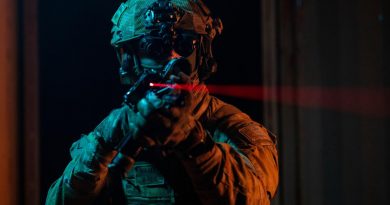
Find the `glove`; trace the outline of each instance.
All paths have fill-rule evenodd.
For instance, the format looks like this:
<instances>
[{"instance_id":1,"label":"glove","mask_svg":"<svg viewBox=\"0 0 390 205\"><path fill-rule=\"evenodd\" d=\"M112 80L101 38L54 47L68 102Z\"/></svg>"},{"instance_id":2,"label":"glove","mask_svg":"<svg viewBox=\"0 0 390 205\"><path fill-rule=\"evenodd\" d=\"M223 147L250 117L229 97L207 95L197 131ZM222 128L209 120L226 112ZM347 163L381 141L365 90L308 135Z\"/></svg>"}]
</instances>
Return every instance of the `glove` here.
<instances>
[{"instance_id":1,"label":"glove","mask_svg":"<svg viewBox=\"0 0 390 205\"><path fill-rule=\"evenodd\" d=\"M124 137L130 135L135 131L133 127L130 126L130 122L134 121L136 115L132 109L126 105L123 105L121 108L113 110L95 129L94 131L97 135L102 137L102 145L107 149L112 149L110 150L116 149L118 145Z\"/></svg>"},{"instance_id":2,"label":"glove","mask_svg":"<svg viewBox=\"0 0 390 205\"><path fill-rule=\"evenodd\" d=\"M97 135L95 132L92 132L88 135L83 137L79 140L74 143L71 148L71 153L72 157L76 163L75 164L72 172L70 183L71 187L79 191L86 193L92 193L97 191L103 182L108 170L108 164L110 163L117 153L115 150L106 149L103 145L102 137Z\"/></svg>"},{"instance_id":3,"label":"glove","mask_svg":"<svg viewBox=\"0 0 390 205\"><path fill-rule=\"evenodd\" d=\"M121 155L118 157L118 152L117 145L127 136L132 134L136 130L128 123L135 120L136 115L126 104L120 108L113 111L88 135L83 137L72 145L71 151L72 157L76 162L72 173L71 182L71 186L76 189L86 192L94 192L97 187L101 187L100 185L107 174L110 165L115 157L118 158L117 162L121 166L117 166L119 173L126 173L131 168L135 161L135 156L139 150L140 146L133 146L136 150L128 151L135 155Z\"/></svg>"},{"instance_id":4,"label":"glove","mask_svg":"<svg viewBox=\"0 0 390 205\"><path fill-rule=\"evenodd\" d=\"M196 119L192 116L194 97L193 89L176 89L174 84L170 93L160 96L154 92L148 92L145 98L141 99L137 105L138 112L138 116L136 119L135 124L140 130L138 138L145 147L159 147L174 148L188 138L191 132L197 124ZM182 72L175 76L171 76L171 80L182 85L188 85L182 87L191 87L190 81L188 76ZM182 103L177 103L178 99Z\"/></svg>"}]
</instances>

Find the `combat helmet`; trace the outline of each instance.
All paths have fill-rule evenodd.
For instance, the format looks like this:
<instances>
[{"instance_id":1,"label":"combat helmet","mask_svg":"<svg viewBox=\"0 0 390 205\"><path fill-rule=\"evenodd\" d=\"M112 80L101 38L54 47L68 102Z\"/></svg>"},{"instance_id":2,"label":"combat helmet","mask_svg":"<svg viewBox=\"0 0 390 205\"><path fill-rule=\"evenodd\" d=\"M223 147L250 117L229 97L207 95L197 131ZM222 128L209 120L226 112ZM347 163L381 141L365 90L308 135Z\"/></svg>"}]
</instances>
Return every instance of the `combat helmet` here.
<instances>
[{"instance_id":1,"label":"combat helmet","mask_svg":"<svg viewBox=\"0 0 390 205\"><path fill-rule=\"evenodd\" d=\"M198 64L201 78L205 79L212 73L216 72L216 63L212 55L211 44L214 37L222 32L222 23L220 19L212 16L210 11L201 0L127 0L126 2L122 3L112 18L113 27L111 31L112 35L111 43L115 48L119 48L125 44L152 32L153 26L158 24L162 21L171 21L173 22L171 30L179 30L190 31L201 36L199 53L201 57ZM164 16L164 12L160 13L156 12L163 5L169 5L169 8L173 8L172 12L168 12L169 16ZM159 33L169 33L160 31Z\"/></svg>"}]
</instances>

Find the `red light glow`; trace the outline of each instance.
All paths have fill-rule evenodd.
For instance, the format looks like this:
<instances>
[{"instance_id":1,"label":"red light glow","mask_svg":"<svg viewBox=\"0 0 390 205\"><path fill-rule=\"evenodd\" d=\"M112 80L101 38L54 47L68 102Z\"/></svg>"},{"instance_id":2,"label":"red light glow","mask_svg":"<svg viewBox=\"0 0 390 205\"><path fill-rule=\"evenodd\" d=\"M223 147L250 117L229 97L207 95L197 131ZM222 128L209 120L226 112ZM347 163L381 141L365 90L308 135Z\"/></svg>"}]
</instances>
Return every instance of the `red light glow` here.
<instances>
[{"instance_id":1,"label":"red light glow","mask_svg":"<svg viewBox=\"0 0 390 205\"><path fill-rule=\"evenodd\" d=\"M387 105L390 101L390 93L388 88L374 88L352 87L318 87L314 86L300 87L292 87L288 86L274 87L252 86L230 85L207 85L208 90L212 94L241 98L242 99L279 103L286 105L299 106L309 108L319 108L352 113L377 117L385 117L389 116L390 112L389 106ZM197 88L190 85L181 85L163 84L151 83L151 87L170 87L177 89L192 90Z\"/></svg>"}]
</instances>

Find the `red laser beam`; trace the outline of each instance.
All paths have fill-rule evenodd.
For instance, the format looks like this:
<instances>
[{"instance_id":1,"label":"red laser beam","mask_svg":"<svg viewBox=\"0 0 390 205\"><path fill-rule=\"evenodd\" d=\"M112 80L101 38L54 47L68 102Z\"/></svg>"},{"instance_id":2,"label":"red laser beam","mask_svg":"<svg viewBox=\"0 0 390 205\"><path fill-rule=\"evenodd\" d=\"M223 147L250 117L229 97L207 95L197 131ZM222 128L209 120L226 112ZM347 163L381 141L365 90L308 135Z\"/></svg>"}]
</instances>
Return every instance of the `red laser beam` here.
<instances>
[{"instance_id":1,"label":"red laser beam","mask_svg":"<svg viewBox=\"0 0 390 205\"><path fill-rule=\"evenodd\" d=\"M191 91L196 89L197 87L192 85L180 84L171 84L155 83L150 83L149 86L152 87L157 87L164 88L169 87L175 89Z\"/></svg>"},{"instance_id":2,"label":"red laser beam","mask_svg":"<svg viewBox=\"0 0 390 205\"><path fill-rule=\"evenodd\" d=\"M343 112L347 112L376 117L388 117L390 114L390 110L388 104L390 101L390 92L389 88L385 88L343 87L318 87L314 86L298 87L285 86L275 87L253 86L229 85L207 85L209 92L213 94L239 98L243 99L260 101L277 103L281 103L285 105L289 105L310 108L323 108ZM192 90L197 88L190 85L180 85L162 84L152 83L151 87L171 87L175 89Z\"/></svg>"}]
</instances>

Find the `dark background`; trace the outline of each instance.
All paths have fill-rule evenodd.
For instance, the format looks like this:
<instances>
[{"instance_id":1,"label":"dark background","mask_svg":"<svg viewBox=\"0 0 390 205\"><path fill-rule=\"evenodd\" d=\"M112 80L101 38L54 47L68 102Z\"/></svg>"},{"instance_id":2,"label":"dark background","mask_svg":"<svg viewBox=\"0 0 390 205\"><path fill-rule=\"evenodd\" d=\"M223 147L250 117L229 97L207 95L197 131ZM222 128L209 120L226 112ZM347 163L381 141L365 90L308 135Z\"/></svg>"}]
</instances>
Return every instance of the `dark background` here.
<instances>
[{"instance_id":1,"label":"dark background","mask_svg":"<svg viewBox=\"0 0 390 205\"><path fill-rule=\"evenodd\" d=\"M61 175L70 158L68 151L72 142L79 138L81 134L87 134L114 108L119 106L126 89L120 85L117 72L119 66L113 48L109 45L110 40L111 18L121 1L71 0L66 1L56 0L40 0L38 10L39 55L40 103L40 148L41 200L43 204L50 184ZM261 40L260 25L261 21L259 1L238 1L226 0L222 2L209 1L209 8L224 22L224 30L222 36L217 37L214 43L214 53L219 65L218 73L209 79L208 83L224 85L234 84L245 85L261 85ZM256 120L260 121L262 114L262 102L244 100L231 97L218 96L224 100L235 105L252 116Z\"/></svg>"},{"instance_id":2,"label":"dark background","mask_svg":"<svg viewBox=\"0 0 390 205\"><path fill-rule=\"evenodd\" d=\"M221 17L225 26L224 34L215 40L215 54L220 66L218 73L209 80L209 84L220 84L261 85L272 89L258 95L265 100L260 102L221 96L270 128L278 137L280 176L278 195L272 202L276 205L324 205L389 204L390 132L390 20L390 0L295 0L221 1L207 0L215 14ZM24 204L34 205L43 204L49 185L61 175L70 158L68 150L72 142L90 131L114 108L122 102L122 96L126 90L119 84L115 54L109 43L110 39L111 17L120 2L111 0L60 1L36 0L3 0L0 9L2 29L0 33L0 69L2 80L0 124L2 131L0 137L2 163L0 187L0 202L5 205ZM305 92L305 88L314 88L316 92Z\"/></svg>"}]
</instances>

